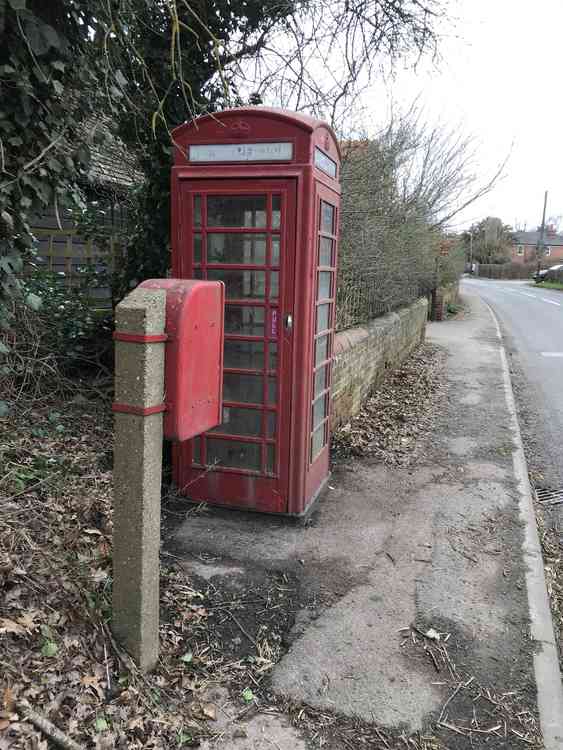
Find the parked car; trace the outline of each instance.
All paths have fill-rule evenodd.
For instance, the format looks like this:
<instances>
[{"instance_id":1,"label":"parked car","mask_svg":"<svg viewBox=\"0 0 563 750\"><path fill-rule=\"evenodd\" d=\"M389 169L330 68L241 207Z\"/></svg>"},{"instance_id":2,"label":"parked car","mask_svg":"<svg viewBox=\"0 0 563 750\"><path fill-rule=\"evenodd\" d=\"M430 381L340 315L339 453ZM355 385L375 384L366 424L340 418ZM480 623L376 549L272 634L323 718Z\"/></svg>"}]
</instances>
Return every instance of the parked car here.
<instances>
[{"instance_id":1,"label":"parked car","mask_svg":"<svg viewBox=\"0 0 563 750\"><path fill-rule=\"evenodd\" d=\"M533 277L536 283L539 283L556 277L559 272L563 272L563 264L559 264L551 267L547 269L543 269L533 274Z\"/></svg>"}]
</instances>

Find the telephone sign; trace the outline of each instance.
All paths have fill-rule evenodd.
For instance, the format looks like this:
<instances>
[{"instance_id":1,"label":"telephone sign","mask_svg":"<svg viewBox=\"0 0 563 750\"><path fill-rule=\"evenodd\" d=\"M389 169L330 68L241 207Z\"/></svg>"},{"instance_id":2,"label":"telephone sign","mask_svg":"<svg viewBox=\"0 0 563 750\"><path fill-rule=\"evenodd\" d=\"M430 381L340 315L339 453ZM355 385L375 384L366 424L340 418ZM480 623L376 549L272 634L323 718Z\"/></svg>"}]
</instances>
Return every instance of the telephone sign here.
<instances>
[{"instance_id":1,"label":"telephone sign","mask_svg":"<svg viewBox=\"0 0 563 750\"><path fill-rule=\"evenodd\" d=\"M306 512L327 482L329 474L329 421L335 310L337 247L340 197L338 144L329 126L310 117L280 110L252 107L214 113L174 130L175 162L172 175L173 277L223 282L225 289L223 372L223 407L221 424L174 449L173 472L178 489L194 501L298 516Z\"/></svg>"},{"instance_id":2,"label":"telephone sign","mask_svg":"<svg viewBox=\"0 0 563 750\"><path fill-rule=\"evenodd\" d=\"M267 161L290 161L292 157L292 143L280 142L276 143L226 144L196 145L190 145L188 150L189 162L222 162Z\"/></svg>"}]
</instances>

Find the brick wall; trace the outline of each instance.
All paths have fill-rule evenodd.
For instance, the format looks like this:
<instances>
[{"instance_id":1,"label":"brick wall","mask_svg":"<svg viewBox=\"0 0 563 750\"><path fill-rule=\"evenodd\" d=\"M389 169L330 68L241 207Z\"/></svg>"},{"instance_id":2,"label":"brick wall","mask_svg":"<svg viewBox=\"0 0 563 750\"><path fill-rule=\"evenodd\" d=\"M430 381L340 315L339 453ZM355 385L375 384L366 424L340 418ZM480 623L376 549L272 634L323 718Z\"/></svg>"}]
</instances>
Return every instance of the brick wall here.
<instances>
[{"instance_id":1,"label":"brick wall","mask_svg":"<svg viewBox=\"0 0 563 750\"><path fill-rule=\"evenodd\" d=\"M430 311L430 319L434 321L442 321L446 316L448 304L455 304L458 302L459 292L459 282L437 288L432 297L432 307Z\"/></svg>"},{"instance_id":2,"label":"brick wall","mask_svg":"<svg viewBox=\"0 0 563 750\"><path fill-rule=\"evenodd\" d=\"M537 263L537 249L536 245L518 244L511 247L511 258L512 262L522 264ZM563 246L559 245L550 245L549 236L545 237L545 244L549 249L549 255L542 256L542 265L543 267L563 261Z\"/></svg>"},{"instance_id":3,"label":"brick wall","mask_svg":"<svg viewBox=\"0 0 563 750\"><path fill-rule=\"evenodd\" d=\"M426 299L420 299L411 305L372 321L364 326L343 331L337 334L335 340L331 422L333 427L343 424L359 411L362 404L373 388L383 377L388 369L396 368L424 338L428 311L428 303Z\"/></svg>"}]
</instances>

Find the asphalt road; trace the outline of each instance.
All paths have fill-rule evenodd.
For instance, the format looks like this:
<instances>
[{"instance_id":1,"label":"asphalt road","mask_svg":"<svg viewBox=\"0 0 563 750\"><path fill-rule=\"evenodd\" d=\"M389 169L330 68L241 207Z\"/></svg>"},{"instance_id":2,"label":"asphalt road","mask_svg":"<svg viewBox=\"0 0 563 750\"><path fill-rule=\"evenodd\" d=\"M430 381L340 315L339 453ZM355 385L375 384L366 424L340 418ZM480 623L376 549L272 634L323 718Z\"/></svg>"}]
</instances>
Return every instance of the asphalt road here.
<instances>
[{"instance_id":1,"label":"asphalt road","mask_svg":"<svg viewBox=\"0 0 563 750\"><path fill-rule=\"evenodd\" d=\"M529 466L536 485L552 489L563 489L563 292L532 286L527 282L463 278L462 293L479 295L493 309L500 323L510 360L513 382ZM559 505L557 515L563 521L563 505Z\"/></svg>"}]
</instances>

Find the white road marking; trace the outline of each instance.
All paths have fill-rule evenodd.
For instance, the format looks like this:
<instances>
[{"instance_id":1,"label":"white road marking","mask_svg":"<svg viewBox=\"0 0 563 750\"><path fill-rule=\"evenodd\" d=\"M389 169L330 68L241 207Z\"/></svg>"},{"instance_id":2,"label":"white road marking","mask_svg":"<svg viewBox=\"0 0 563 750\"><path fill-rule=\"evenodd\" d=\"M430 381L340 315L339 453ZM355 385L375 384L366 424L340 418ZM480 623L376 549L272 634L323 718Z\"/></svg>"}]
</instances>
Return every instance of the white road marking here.
<instances>
[{"instance_id":1,"label":"white road marking","mask_svg":"<svg viewBox=\"0 0 563 750\"><path fill-rule=\"evenodd\" d=\"M541 356L546 357L552 357L563 358L563 352L540 352Z\"/></svg>"},{"instance_id":2,"label":"white road marking","mask_svg":"<svg viewBox=\"0 0 563 750\"><path fill-rule=\"evenodd\" d=\"M541 297L540 299L547 303L559 306L561 306L561 304L560 303L547 298Z\"/></svg>"},{"instance_id":3,"label":"white road marking","mask_svg":"<svg viewBox=\"0 0 563 750\"><path fill-rule=\"evenodd\" d=\"M538 299L536 295L524 292L519 292L519 294L536 299Z\"/></svg>"}]
</instances>

